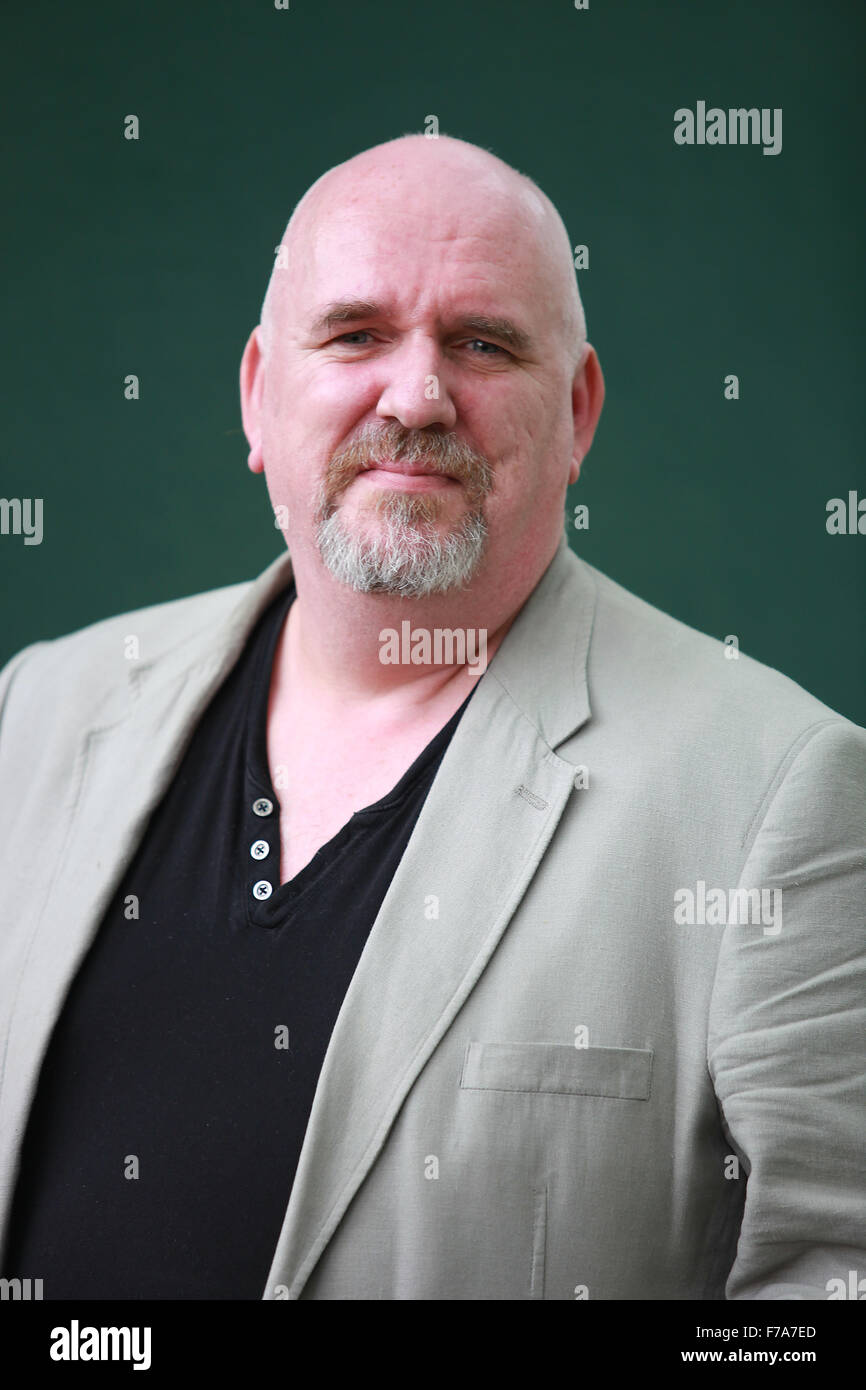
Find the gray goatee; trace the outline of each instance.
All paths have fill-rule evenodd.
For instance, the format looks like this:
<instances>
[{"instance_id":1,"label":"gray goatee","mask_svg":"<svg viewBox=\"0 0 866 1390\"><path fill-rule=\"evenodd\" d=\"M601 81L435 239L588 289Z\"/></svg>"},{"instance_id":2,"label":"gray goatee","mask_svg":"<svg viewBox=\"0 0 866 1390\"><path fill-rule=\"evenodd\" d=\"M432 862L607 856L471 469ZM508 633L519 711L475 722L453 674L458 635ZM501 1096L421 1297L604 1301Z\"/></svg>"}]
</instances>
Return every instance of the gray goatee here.
<instances>
[{"instance_id":1,"label":"gray goatee","mask_svg":"<svg viewBox=\"0 0 866 1390\"><path fill-rule=\"evenodd\" d=\"M324 564L337 579L357 591L420 598L467 585L480 567L488 532L481 504L492 489L492 471L485 457L452 435L407 430L397 424L366 427L349 446L332 457L320 489L316 518L316 539ZM444 498L431 494L415 494L385 489L370 494L370 505L380 519L373 535L357 534L346 526L335 501L359 471L382 459L427 461L435 471L450 475L464 485L471 508L457 525L442 535L435 525L442 512Z\"/></svg>"}]
</instances>

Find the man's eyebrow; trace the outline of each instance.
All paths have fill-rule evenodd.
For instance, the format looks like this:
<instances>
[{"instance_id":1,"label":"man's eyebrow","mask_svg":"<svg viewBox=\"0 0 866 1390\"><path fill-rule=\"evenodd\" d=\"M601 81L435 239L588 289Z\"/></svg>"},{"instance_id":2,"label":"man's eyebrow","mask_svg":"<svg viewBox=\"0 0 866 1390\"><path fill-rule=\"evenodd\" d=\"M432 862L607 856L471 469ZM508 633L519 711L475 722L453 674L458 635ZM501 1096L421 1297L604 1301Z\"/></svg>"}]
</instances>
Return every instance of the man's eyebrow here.
<instances>
[{"instance_id":1,"label":"man's eyebrow","mask_svg":"<svg viewBox=\"0 0 866 1390\"><path fill-rule=\"evenodd\" d=\"M342 324L379 317L381 313L381 306L363 300L352 300L348 301L334 301L325 306L316 315L311 326L311 333L316 336Z\"/></svg>"},{"instance_id":2,"label":"man's eyebrow","mask_svg":"<svg viewBox=\"0 0 866 1390\"><path fill-rule=\"evenodd\" d=\"M498 339L519 354L531 352L533 344L529 336L508 318L473 315L460 318L455 327L460 330L480 337Z\"/></svg>"}]
</instances>

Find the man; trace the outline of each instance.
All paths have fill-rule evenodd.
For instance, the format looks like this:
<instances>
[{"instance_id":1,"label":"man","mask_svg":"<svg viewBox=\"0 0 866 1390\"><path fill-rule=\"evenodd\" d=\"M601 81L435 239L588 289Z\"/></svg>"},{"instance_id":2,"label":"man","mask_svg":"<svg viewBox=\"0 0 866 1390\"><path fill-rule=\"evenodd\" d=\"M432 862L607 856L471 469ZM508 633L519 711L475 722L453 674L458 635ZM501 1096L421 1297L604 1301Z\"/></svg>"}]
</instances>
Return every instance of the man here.
<instances>
[{"instance_id":1,"label":"man","mask_svg":"<svg viewBox=\"0 0 866 1390\"><path fill-rule=\"evenodd\" d=\"M466 142L406 137L369 150L322 176L295 210L240 372L244 428L289 549L254 582L124 616L20 654L5 670L0 744L5 1058L0 1103L6 1277L43 1277L45 1297L412 1299L825 1299L866 1265L862 1164L864 732L781 676L649 607L570 553L563 535L564 496L592 442L605 388L586 333L565 231L553 206L528 179Z\"/></svg>"}]
</instances>

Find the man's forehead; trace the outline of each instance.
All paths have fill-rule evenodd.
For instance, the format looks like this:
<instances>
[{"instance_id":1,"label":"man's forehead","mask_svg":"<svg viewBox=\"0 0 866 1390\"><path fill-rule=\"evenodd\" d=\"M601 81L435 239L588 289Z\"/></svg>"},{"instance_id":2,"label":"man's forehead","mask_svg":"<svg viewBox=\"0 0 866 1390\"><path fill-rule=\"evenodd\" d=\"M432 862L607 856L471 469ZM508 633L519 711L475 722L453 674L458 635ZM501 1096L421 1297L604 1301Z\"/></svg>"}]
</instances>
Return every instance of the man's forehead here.
<instances>
[{"instance_id":1,"label":"man's forehead","mask_svg":"<svg viewBox=\"0 0 866 1390\"><path fill-rule=\"evenodd\" d=\"M541 227L517 203L465 196L451 200L438 200L426 189L416 197L405 191L371 192L370 198L357 198L350 203L332 202L309 212L287 240L288 262L306 266L310 272L325 270L336 260L380 262L387 257L399 257L404 261L425 258L438 261L470 260L495 265L517 260L531 262L545 256L544 238Z\"/></svg>"},{"instance_id":2,"label":"man's forehead","mask_svg":"<svg viewBox=\"0 0 866 1390\"><path fill-rule=\"evenodd\" d=\"M430 219L413 210L396 223L353 215L321 220L305 248L295 242L286 261L293 315L303 320L306 327L321 328L331 321L405 313L411 308L440 314L443 318L470 311L478 315L508 312L512 316L522 305L524 315L543 292L547 274L546 257L533 236L521 236L518 224L491 216L472 225L450 216ZM354 303L358 312L348 312Z\"/></svg>"}]
</instances>

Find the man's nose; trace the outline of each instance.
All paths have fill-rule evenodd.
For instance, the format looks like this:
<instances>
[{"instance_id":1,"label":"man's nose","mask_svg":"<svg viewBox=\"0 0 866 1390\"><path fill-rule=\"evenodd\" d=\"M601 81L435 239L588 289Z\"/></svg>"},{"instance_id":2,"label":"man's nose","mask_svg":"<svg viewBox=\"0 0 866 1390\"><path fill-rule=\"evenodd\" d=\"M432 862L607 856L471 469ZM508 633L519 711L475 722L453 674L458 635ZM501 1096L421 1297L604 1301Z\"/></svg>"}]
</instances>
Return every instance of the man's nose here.
<instances>
[{"instance_id":1,"label":"man's nose","mask_svg":"<svg viewBox=\"0 0 866 1390\"><path fill-rule=\"evenodd\" d=\"M456 423L457 413L447 383L447 362L437 344L428 338L419 338L405 343L382 359L388 375L381 393L376 412L380 418L397 420L408 429L421 429L436 424L452 429Z\"/></svg>"}]
</instances>

